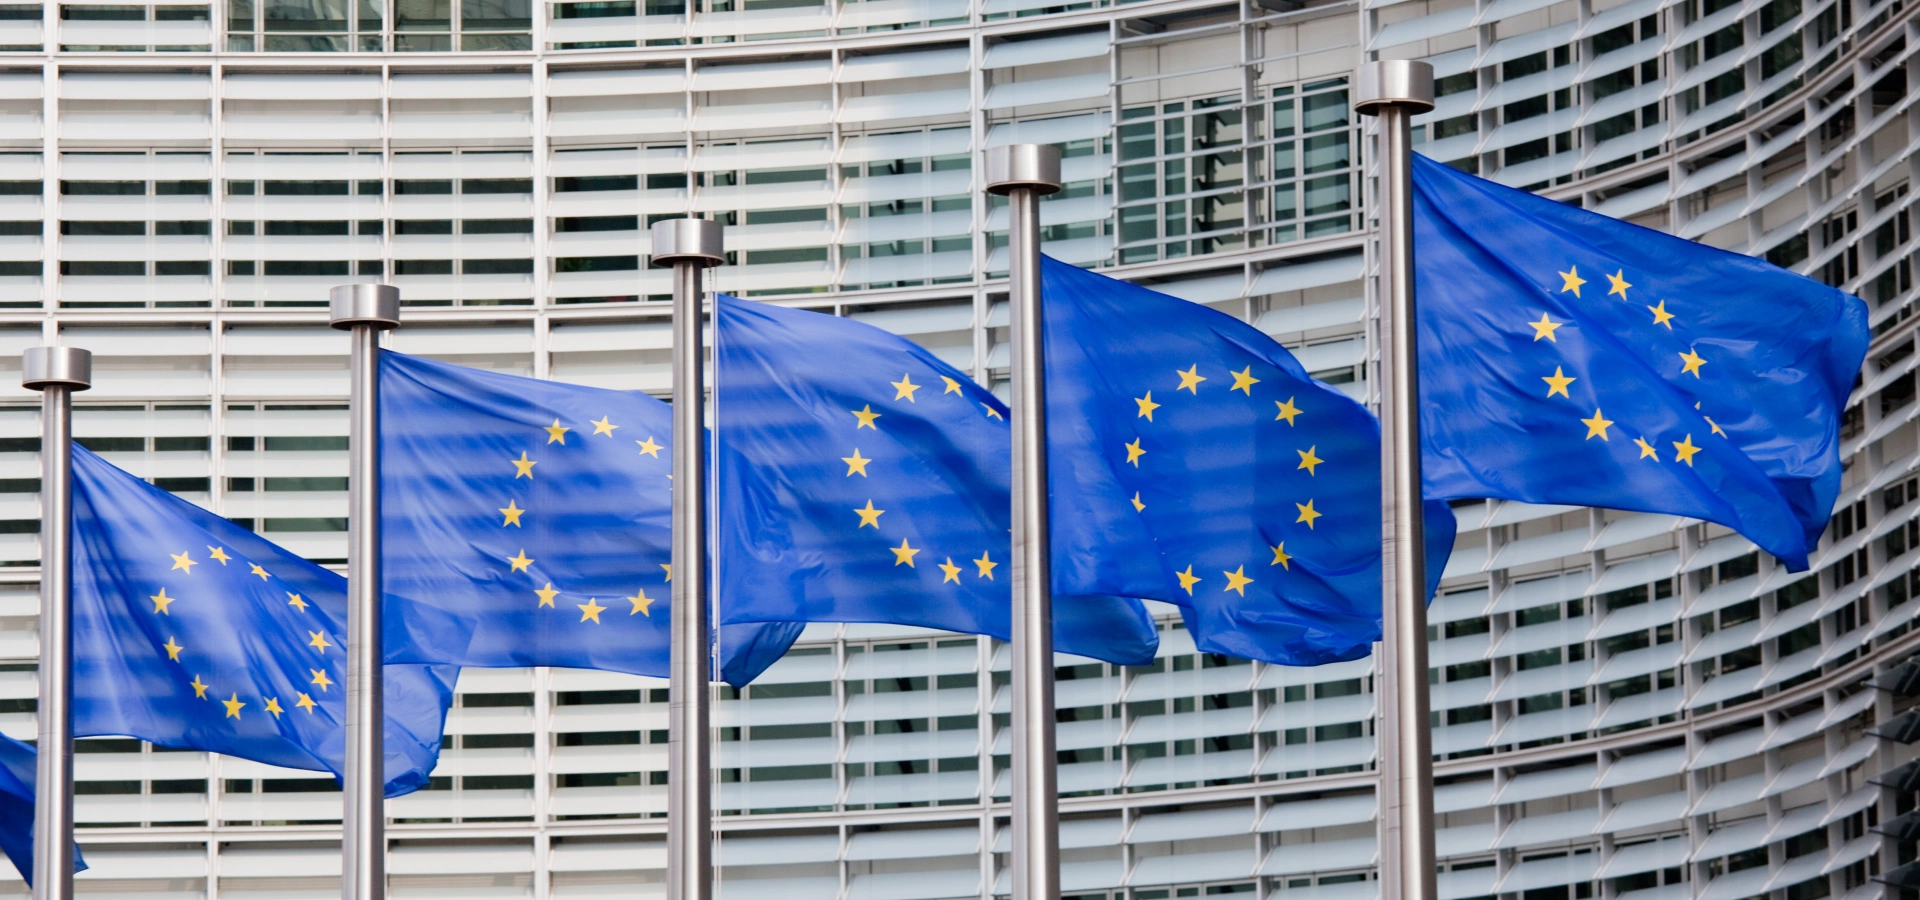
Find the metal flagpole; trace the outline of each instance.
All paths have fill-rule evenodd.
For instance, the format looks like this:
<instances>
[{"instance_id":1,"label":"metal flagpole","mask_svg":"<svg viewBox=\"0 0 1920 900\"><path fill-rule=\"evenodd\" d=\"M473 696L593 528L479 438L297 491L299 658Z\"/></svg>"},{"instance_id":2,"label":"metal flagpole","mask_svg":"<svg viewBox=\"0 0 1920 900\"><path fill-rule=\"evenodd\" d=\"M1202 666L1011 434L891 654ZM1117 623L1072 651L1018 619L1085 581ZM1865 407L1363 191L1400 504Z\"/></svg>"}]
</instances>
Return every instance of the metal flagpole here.
<instances>
[{"instance_id":1,"label":"metal flagpole","mask_svg":"<svg viewBox=\"0 0 1920 900\"><path fill-rule=\"evenodd\" d=\"M1383 526L1383 589L1382 716L1380 787L1381 875L1383 900L1436 900L1436 887L1426 604L1414 284L1410 118L1434 108L1433 71L1425 61L1394 60L1365 63L1357 72L1354 107L1359 114L1377 116L1380 125L1379 232L1381 251L1379 328L1381 341Z\"/></svg>"},{"instance_id":2,"label":"metal flagpole","mask_svg":"<svg viewBox=\"0 0 1920 900\"><path fill-rule=\"evenodd\" d=\"M710 643L706 601L706 456L704 414L702 323L703 302L702 270L724 263L722 227L714 220L690 218L659 221L652 226L652 264L673 267L672 511L669 731L667 900L708 900L711 894L711 820L709 726Z\"/></svg>"},{"instance_id":3,"label":"metal flagpole","mask_svg":"<svg viewBox=\"0 0 1920 900\"><path fill-rule=\"evenodd\" d=\"M34 347L24 350L22 386L43 392L41 457L42 555L37 761L33 852L33 900L70 900L73 895L73 769L71 691L72 480L71 475L71 394L91 387L91 352L74 347Z\"/></svg>"},{"instance_id":4,"label":"metal flagpole","mask_svg":"<svg viewBox=\"0 0 1920 900\"><path fill-rule=\"evenodd\" d=\"M1019 144L988 149L986 157L986 191L1009 198L1009 289L1012 355L1013 535L1012 698L1012 900L1054 900L1059 896L1058 825L1053 656L1051 631L1048 497L1040 269L1039 197L1061 190L1059 147L1041 144Z\"/></svg>"},{"instance_id":5,"label":"metal flagpole","mask_svg":"<svg viewBox=\"0 0 1920 900\"><path fill-rule=\"evenodd\" d=\"M382 283L335 286L330 293L330 325L351 332L348 542L348 629L343 822L343 900L384 900L386 886L384 833L382 579L380 551L378 332L399 327L399 289Z\"/></svg>"}]
</instances>

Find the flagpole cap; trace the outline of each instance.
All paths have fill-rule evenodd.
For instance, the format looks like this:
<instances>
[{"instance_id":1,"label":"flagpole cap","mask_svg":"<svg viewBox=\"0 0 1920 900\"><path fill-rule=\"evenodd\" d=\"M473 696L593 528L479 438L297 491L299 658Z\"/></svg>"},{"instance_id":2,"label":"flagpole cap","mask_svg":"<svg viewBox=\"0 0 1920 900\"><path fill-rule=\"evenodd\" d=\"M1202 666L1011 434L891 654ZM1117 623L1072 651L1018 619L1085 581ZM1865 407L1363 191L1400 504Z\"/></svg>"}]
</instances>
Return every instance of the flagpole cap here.
<instances>
[{"instance_id":1,"label":"flagpole cap","mask_svg":"<svg viewBox=\"0 0 1920 900\"><path fill-rule=\"evenodd\" d=\"M725 262L722 226L717 221L701 218L679 218L655 222L651 229L652 242L651 261L653 265L668 266L685 262L700 268L719 266Z\"/></svg>"},{"instance_id":2,"label":"flagpole cap","mask_svg":"<svg viewBox=\"0 0 1920 900\"><path fill-rule=\"evenodd\" d=\"M56 386L65 386L73 390L85 390L91 388L91 352L84 349L62 346L39 346L24 349L22 359L22 386L29 389L40 390Z\"/></svg>"},{"instance_id":3,"label":"flagpole cap","mask_svg":"<svg viewBox=\"0 0 1920 900\"><path fill-rule=\"evenodd\" d=\"M358 325L371 325L376 331L400 327L400 292L395 286L384 284L352 284L333 287L329 295L330 324L335 329L349 330Z\"/></svg>"},{"instance_id":4,"label":"flagpole cap","mask_svg":"<svg viewBox=\"0 0 1920 900\"><path fill-rule=\"evenodd\" d=\"M986 192L1005 196L1017 189L1030 189L1041 195L1053 194L1061 190L1061 151L1057 145L1028 143L1007 145L988 148L986 152Z\"/></svg>"},{"instance_id":5,"label":"flagpole cap","mask_svg":"<svg viewBox=\"0 0 1920 900\"><path fill-rule=\"evenodd\" d=\"M1435 107L1433 67L1428 63L1416 60L1381 60L1363 63L1356 72L1353 107L1356 112L1365 115L1378 115L1385 107L1402 107L1413 115L1430 111Z\"/></svg>"}]
</instances>

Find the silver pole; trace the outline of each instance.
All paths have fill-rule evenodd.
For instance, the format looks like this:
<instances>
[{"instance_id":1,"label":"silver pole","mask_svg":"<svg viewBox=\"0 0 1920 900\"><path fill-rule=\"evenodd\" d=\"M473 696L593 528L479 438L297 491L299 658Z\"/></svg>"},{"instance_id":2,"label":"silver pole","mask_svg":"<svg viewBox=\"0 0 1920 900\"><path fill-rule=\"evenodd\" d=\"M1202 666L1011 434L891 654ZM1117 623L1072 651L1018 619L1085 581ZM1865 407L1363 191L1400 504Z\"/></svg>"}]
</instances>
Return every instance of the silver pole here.
<instances>
[{"instance_id":1,"label":"silver pole","mask_svg":"<svg viewBox=\"0 0 1920 900\"><path fill-rule=\"evenodd\" d=\"M1382 398L1383 562L1382 716L1380 798L1380 835L1383 900L1437 900L1428 666L1415 308L1410 119L1434 107L1433 72L1426 62L1395 60L1365 63L1357 72L1354 109L1379 118L1381 152L1379 234L1382 251L1380 328Z\"/></svg>"},{"instance_id":2,"label":"silver pole","mask_svg":"<svg viewBox=\"0 0 1920 900\"><path fill-rule=\"evenodd\" d=\"M42 558L37 759L33 855L34 881L32 890L33 900L70 900L73 895L73 767L71 693L72 478L71 473L71 397L73 392L89 389L91 382L91 354L87 350L69 347L32 347L23 351L23 387L42 391Z\"/></svg>"},{"instance_id":3,"label":"silver pole","mask_svg":"<svg viewBox=\"0 0 1920 900\"><path fill-rule=\"evenodd\" d=\"M1061 190L1060 151L1055 145L1018 144L988 149L986 161L986 191L1009 198L1009 300L1011 309L1013 481L1012 636L1012 900L1053 900L1060 895L1053 655L1051 639L1049 532L1040 250L1040 197Z\"/></svg>"},{"instance_id":4,"label":"silver pole","mask_svg":"<svg viewBox=\"0 0 1920 900\"><path fill-rule=\"evenodd\" d=\"M711 894L711 821L709 725L710 640L706 608L706 459L702 365L702 270L724 263L722 229L714 220L686 218L656 222L652 229L652 264L673 267L672 509L669 729L667 900L708 900Z\"/></svg>"},{"instance_id":5,"label":"silver pole","mask_svg":"<svg viewBox=\"0 0 1920 900\"><path fill-rule=\"evenodd\" d=\"M351 331L348 541L348 628L343 821L343 900L384 900L386 887L384 831L382 585L380 546L378 332L399 327L399 290L391 285L358 284L335 287L330 291L330 323L334 328Z\"/></svg>"}]
</instances>

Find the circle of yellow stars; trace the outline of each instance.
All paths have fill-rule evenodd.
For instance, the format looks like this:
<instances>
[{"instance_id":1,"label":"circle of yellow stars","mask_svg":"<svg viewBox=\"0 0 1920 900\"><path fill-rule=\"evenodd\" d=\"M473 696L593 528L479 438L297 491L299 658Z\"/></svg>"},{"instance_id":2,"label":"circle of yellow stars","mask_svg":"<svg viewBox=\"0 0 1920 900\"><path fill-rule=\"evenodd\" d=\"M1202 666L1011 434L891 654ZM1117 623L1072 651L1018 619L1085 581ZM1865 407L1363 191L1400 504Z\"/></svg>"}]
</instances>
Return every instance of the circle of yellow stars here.
<instances>
[{"instance_id":1,"label":"circle of yellow stars","mask_svg":"<svg viewBox=\"0 0 1920 900\"><path fill-rule=\"evenodd\" d=\"M1211 379L1200 373L1197 362L1184 370L1175 369L1174 374L1178 379L1172 394L1185 391L1198 398L1203 383ZM1228 394L1237 390L1251 400L1254 386L1263 381L1253 375L1250 363L1239 371L1226 370L1233 383L1227 387ZM1220 571L1226 582L1222 590L1244 597L1248 586L1254 583L1254 578L1246 574L1244 564L1231 571ZM1296 395L1283 400L1273 400L1276 413L1274 421L1285 421L1290 428L1297 427L1296 419L1303 414ZM1135 419L1155 423L1154 413L1166 405L1155 400L1152 390L1147 390L1142 397L1132 398L1137 407ZM1323 513L1315 508L1316 499L1309 497L1305 503L1294 502L1297 514L1291 525L1304 525L1311 530ZM1141 436L1123 444L1124 463L1136 469L1149 452L1144 445L1148 438ZM1300 460L1295 470L1304 470L1311 476L1317 476L1317 467L1327 461L1317 455L1317 444L1303 449L1294 449ZM1194 564L1189 563L1184 570L1173 572L1180 588L1190 596L1208 576L1194 573ZM1268 566L1278 566L1288 572L1294 556L1286 551L1285 541L1267 547L1273 554ZM1145 513L1148 505L1137 490L1128 501L1137 513Z\"/></svg>"},{"instance_id":2,"label":"circle of yellow stars","mask_svg":"<svg viewBox=\"0 0 1920 900\"><path fill-rule=\"evenodd\" d=\"M1605 298L1618 297L1620 302L1642 306L1650 316L1650 325L1673 333L1677 314L1667 308L1668 300L1662 299L1651 306L1629 299L1629 290L1634 288L1621 269L1611 274L1604 274L1609 286ZM1680 363L1679 370L1668 377L1677 378L1689 375L1698 380L1709 361L1700 355L1697 347L1690 344L1683 350L1675 353ZM1601 407L1596 406L1591 417L1578 419L1587 428L1583 440L1610 441L1610 430L1618 423L1605 417ZM1566 375L1562 366L1555 366L1553 374L1539 377L1546 385L1546 399L1557 396L1573 400L1568 388L1579 378ZM1695 444L1691 433L1684 433L1679 441L1668 440L1672 461L1694 467L1694 457L1705 448ZM1524 323L1533 330L1532 342L1558 343L1557 330L1568 323L1552 321L1549 313L1542 311L1539 320ZM1560 294L1572 293L1576 299L1582 298L1582 287L1590 282L1579 273L1577 265L1570 265L1567 271L1557 273L1561 279ZM1637 460L1662 461L1660 442L1643 434L1632 438ZM1701 415L1711 433L1726 438L1726 433L1710 416Z\"/></svg>"},{"instance_id":3,"label":"circle of yellow stars","mask_svg":"<svg viewBox=\"0 0 1920 900\"><path fill-rule=\"evenodd\" d=\"M942 399L947 395L957 395L963 403L977 402L986 417L1004 422L1002 414L990 403L969 400L960 380L942 374L938 376L944 387L938 397ZM931 386L912 382L911 372L904 372L899 380L887 383L895 390L891 403L918 404L917 392ZM916 557L926 549L911 547L909 538L903 536L899 546L892 546L890 538L885 540L885 548L891 553L893 565L917 569ZM862 408L847 410L853 417L854 440L863 428L880 432L879 422L887 413L873 411L871 403L863 403ZM876 508L870 497L863 506L850 509L858 518L854 531L870 527L883 534L880 517L888 510ZM839 458L847 467L844 477L851 478L856 475L869 479L868 465L876 461L864 455L856 445L849 456ZM972 563L975 580L994 580L994 570L1003 563L991 559L989 550L983 550L980 557L968 559L963 552L963 561ZM941 584L961 584L965 567L948 556L934 566L942 573Z\"/></svg>"},{"instance_id":4,"label":"circle of yellow stars","mask_svg":"<svg viewBox=\"0 0 1920 900\"><path fill-rule=\"evenodd\" d=\"M241 720L245 709L255 704L240 698L237 691L230 691L228 699L219 700L216 694L210 697L208 691L213 688L195 671L189 684L196 699L218 701L225 709L223 718ZM189 648L181 644L176 635L170 634L159 649L166 654L167 660L191 671L191 655L183 659ZM171 605L182 598L169 596L164 585L148 598L153 605L152 615L172 617ZM173 560L169 571L180 571L191 577L194 566L204 564L194 558L192 548L167 555ZM286 712L278 696L258 696L259 709L277 719ZM328 649L334 647L323 630L308 632L307 644L323 657ZM223 547L207 545L206 559L224 567L237 560ZM323 663L323 669L308 669L316 692L325 693L335 682L329 678ZM317 704L309 692L295 691L297 698L293 706L312 715ZM290 606L302 613L308 612L309 602L297 592L285 592ZM248 573L266 582L272 580L273 575L260 564L248 562Z\"/></svg>"},{"instance_id":5,"label":"circle of yellow stars","mask_svg":"<svg viewBox=\"0 0 1920 900\"><path fill-rule=\"evenodd\" d=\"M523 518L530 510L518 506L517 497L509 497L507 506L495 508L501 519L499 528L524 529ZM522 450L519 458L506 461L515 468L512 481L516 486L522 477L533 483L538 460L531 458L530 451ZM576 429L565 425L556 416L550 425L538 428L546 435L542 448L555 444L567 447L567 436ZM603 624L601 617L610 607L599 604L596 597L590 597L585 604L573 604L580 613L579 623ZM641 615L651 619L650 607L660 598L652 597L641 586L633 596L622 598L631 605L629 615ZM609 413L588 421L593 430L585 439L602 436L618 441L614 432L623 426L612 422ZM551 581L542 581L541 586L532 590L537 599L536 608L557 608L555 599L562 591L553 587ZM509 574L523 572L533 575L531 567L538 560L527 556L523 546L512 556L503 559L510 566ZM654 435L635 440L638 454L658 459L666 445L659 443ZM666 582L671 582L671 564L660 564Z\"/></svg>"}]
</instances>

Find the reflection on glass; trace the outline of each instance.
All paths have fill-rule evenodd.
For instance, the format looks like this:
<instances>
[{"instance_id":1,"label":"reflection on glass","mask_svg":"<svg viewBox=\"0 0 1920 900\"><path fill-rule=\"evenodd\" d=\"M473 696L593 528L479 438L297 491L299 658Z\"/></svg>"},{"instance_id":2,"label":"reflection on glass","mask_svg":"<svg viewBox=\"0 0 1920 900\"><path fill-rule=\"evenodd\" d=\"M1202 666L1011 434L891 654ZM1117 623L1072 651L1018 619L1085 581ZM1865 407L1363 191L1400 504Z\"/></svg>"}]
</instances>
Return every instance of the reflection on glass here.
<instances>
[{"instance_id":1,"label":"reflection on glass","mask_svg":"<svg viewBox=\"0 0 1920 900\"><path fill-rule=\"evenodd\" d=\"M446 31L451 29L451 0L396 0L396 29L403 31ZM430 49L421 45L431 41L415 41L411 47L403 41L399 49L403 51L413 49ZM449 45L431 49L450 49Z\"/></svg>"},{"instance_id":2,"label":"reflection on glass","mask_svg":"<svg viewBox=\"0 0 1920 900\"><path fill-rule=\"evenodd\" d=\"M346 31L348 27L347 0L268 0L264 5L266 31L274 32L319 32Z\"/></svg>"}]
</instances>

